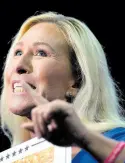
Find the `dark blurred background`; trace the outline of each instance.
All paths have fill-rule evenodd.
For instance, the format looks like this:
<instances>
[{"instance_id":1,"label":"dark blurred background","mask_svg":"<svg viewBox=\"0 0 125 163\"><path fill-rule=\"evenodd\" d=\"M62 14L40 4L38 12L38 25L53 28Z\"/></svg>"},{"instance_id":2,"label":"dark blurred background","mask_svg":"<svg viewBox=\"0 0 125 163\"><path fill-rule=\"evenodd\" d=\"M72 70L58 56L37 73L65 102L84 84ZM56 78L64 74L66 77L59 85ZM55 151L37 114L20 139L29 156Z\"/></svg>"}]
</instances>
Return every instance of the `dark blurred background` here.
<instances>
[{"instance_id":1,"label":"dark blurred background","mask_svg":"<svg viewBox=\"0 0 125 163\"><path fill-rule=\"evenodd\" d=\"M124 38L125 32L124 17L125 13L124 8L124 4L119 1L114 2L104 1L103 0L99 2L95 1L94 2L87 0L89 1L77 0L79 1L73 0L75 1L61 0L55 1L50 0L40 1L36 0L31 2L32 1L15 1L13 0L9 1L5 0L1 0L0 3L0 60L0 79L2 76L2 70L3 64L5 60L6 55L10 46L12 37L14 37L23 22L27 18L30 16L43 11L53 11L58 12L67 16L72 16L77 18L85 22L95 35L102 45L105 51L109 67L112 75L114 79L117 83L121 90L123 94L123 99L125 94L125 87L124 82L125 84L124 70L125 62L124 58L125 52L125 42ZM0 129L0 152L9 148L10 144L9 141ZM2 85L2 79L0 85ZM124 101L123 106L124 108Z\"/></svg>"}]
</instances>

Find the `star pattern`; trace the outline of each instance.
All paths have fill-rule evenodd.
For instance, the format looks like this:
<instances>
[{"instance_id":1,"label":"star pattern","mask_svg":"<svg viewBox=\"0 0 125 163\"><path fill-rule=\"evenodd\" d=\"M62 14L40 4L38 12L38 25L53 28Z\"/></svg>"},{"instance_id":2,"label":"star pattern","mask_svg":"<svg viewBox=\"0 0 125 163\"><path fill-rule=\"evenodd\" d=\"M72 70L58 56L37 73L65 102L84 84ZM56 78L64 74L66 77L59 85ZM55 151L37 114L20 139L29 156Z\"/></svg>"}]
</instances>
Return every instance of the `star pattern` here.
<instances>
[{"instance_id":1,"label":"star pattern","mask_svg":"<svg viewBox=\"0 0 125 163\"><path fill-rule=\"evenodd\" d=\"M3 157L1 157L0 160L1 163L3 161Z\"/></svg>"},{"instance_id":2,"label":"star pattern","mask_svg":"<svg viewBox=\"0 0 125 163\"><path fill-rule=\"evenodd\" d=\"M20 149L19 152L19 154L21 154L23 150L24 149Z\"/></svg>"},{"instance_id":3,"label":"star pattern","mask_svg":"<svg viewBox=\"0 0 125 163\"><path fill-rule=\"evenodd\" d=\"M6 156L6 159L9 159L10 155L8 153Z\"/></svg>"},{"instance_id":4,"label":"star pattern","mask_svg":"<svg viewBox=\"0 0 125 163\"><path fill-rule=\"evenodd\" d=\"M29 146L26 146L25 149L26 152L29 148Z\"/></svg>"},{"instance_id":5,"label":"star pattern","mask_svg":"<svg viewBox=\"0 0 125 163\"><path fill-rule=\"evenodd\" d=\"M16 154L15 150L12 154L12 156L15 156Z\"/></svg>"},{"instance_id":6,"label":"star pattern","mask_svg":"<svg viewBox=\"0 0 125 163\"><path fill-rule=\"evenodd\" d=\"M10 158L11 157L17 156L16 155L18 151L19 154L23 153L23 151L28 151L29 147L30 146L25 146L24 149L20 148L16 153L16 151L13 151L13 153L11 155L7 153L5 157L1 156L0 157L0 163L4 162L5 160L6 158L6 160Z\"/></svg>"}]
</instances>

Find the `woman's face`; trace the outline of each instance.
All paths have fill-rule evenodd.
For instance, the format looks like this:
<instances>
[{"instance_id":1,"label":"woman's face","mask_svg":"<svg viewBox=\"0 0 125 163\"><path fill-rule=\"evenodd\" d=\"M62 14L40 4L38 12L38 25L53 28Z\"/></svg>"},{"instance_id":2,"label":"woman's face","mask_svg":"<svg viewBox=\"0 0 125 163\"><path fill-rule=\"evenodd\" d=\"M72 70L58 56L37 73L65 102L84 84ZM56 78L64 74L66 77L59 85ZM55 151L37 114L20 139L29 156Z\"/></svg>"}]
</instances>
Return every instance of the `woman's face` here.
<instances>
[{"instance_id":1,"label":"woman's face","mask_svg":"<svg viewBox=\"0 0 125 163\"><path fill-rule=\"evenodd\" d=\"M69 55L68 46L65 40L63 35L60 31L55 24L49 23L39 23L30 28L23 36L16 45L13 50L13 56L8 65L5 72L6 92L7 97L6 97L8 108L15 114L24 116L28 114L34 106L31 97L25 92L21 86L20 81L24 81L30 85L32 89L38 93L38 95L43 96L50 101L55 99L59 99L66 100L65 95L67 91L74 82L71 71L69 60Z\"/></svg>"}]
</instances>

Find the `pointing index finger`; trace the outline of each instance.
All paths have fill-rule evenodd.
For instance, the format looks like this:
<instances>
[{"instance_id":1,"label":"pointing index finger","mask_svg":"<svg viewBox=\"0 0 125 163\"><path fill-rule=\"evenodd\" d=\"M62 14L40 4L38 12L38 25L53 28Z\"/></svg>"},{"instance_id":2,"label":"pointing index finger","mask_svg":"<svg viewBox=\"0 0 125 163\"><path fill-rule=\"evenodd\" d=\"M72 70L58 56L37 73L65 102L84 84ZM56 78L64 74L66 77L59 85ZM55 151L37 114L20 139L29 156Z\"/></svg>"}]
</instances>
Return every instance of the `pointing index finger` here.
<instances>
[{"instance_id":1,"label":"pointing index finger","mask_svg":"<svg viewBox=\"0 0 125 163\"><path fill-rule=\"evenodd\" d=\"M44 98L44 97L37 94L37 92L35 92L35 90L29 86L30 85L25 82L23 81L21 82L22 86L25 90L35 103L37 105L48 103L48 100Z\"/></svg>"}]
</instances>

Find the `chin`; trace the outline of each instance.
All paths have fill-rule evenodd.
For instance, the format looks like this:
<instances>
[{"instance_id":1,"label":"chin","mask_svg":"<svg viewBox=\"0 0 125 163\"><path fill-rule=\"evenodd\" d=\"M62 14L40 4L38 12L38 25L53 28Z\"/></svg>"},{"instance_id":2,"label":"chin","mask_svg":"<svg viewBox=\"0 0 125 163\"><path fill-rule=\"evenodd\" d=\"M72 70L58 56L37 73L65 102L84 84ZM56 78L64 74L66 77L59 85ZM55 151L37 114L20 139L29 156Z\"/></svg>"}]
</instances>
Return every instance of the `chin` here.
<instances>
[{"instance_id":1,"label":"chin","mask_svg":"<svg viewBox=\"0 0 125 163\"><path fill-rule=\"evenodd\" d=\"M22 116L26 116L31 113L31 110L35 107L32 101L29 97L19 96L11 95L13 96L10 96L7 98L8 108L10 111L11 112L16 115Z\"/></svg>"},{"instance_id":2,"label":"chin","mask_svg":"<svg viewBox=\"0 0 125 163\"><path fill-rule=\"evenodd\" d=\"M13 105L9 106L9 110L14 114L16 115L30 117L31 113L31 111L35 106L32 104L26 104L22 103L24 104L16 105L17 106Z\"/></svg>"}]
</instances>

